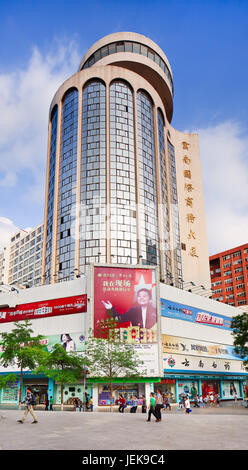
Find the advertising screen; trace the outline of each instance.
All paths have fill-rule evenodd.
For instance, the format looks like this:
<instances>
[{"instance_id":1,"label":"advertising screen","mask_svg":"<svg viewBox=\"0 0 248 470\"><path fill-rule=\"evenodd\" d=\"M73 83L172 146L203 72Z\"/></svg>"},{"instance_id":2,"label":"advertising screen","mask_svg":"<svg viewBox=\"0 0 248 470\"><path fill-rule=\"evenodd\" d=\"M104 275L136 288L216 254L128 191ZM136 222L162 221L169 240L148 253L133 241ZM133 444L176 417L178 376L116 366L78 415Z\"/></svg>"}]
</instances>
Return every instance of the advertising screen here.
<instances>
[{"instance_id":1,"label":"advertising screen","mask_svg":"<svg viewBox=\"0 0 248 470\"><path fill-rule=\"evenodd\" d=\"M156 276L155 271L151 269L114 267L96 266L94 276L94 334L96 335L99 322L110 315L118 321L119 332L121 341L135 344L150 343L157 343L157 325L158 319L157 310L156 287Z\"/></svg>"}]
</instances>

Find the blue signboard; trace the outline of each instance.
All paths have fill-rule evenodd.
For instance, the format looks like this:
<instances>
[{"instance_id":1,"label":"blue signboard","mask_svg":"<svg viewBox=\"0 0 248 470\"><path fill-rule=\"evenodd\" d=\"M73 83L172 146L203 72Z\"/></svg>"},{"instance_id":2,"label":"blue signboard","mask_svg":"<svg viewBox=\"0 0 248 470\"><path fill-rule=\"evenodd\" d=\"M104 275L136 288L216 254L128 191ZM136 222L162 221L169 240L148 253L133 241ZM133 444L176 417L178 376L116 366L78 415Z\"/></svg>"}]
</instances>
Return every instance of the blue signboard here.
<instances>
[{"instance_id":1,"label":"blue signboard","mask_svg":"<svg viewBox=\"0 0 248 470\"><path fill-rule=\"evenodd\" d=\"M182 304L168 300L164 299L160 299L161 305L161 316L182 320L194 323L199 325L203 325L210 326L221 329L230 330L231 328L231 322L232 318L214 313L194 307Z\"/></svg>"}]
</instances>

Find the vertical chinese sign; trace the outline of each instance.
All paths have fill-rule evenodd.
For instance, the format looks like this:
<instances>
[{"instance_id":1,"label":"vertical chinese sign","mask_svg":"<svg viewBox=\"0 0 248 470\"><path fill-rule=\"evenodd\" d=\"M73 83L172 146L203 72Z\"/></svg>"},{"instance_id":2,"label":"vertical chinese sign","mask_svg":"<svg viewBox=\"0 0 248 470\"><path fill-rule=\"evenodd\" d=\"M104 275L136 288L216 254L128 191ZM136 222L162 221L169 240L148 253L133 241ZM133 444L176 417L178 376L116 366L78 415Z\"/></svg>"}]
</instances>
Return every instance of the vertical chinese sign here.
<instances>
[{"instance_id":1,"label":"vertical chinese sign","mask_svg":"<svg viewBox=\"0 0 248 470\"><path fill-rule=\"evenodd\" d=\"M185 142L182 142L182 147L185 152L183 157L184 171L184 178L185 182L184 186L185 192L185 204L187 209L186 220L188 227L188 233L187 238L190 242L190 246L188 254L194 258L198 258L197 249L195 245L194 240L196 240L196 233L194 227L196 217L194 214L194 191L195 189L192 180L192 170L191 165L192 161L189 152L189 143Z\"/></svg>"}]
</instances>

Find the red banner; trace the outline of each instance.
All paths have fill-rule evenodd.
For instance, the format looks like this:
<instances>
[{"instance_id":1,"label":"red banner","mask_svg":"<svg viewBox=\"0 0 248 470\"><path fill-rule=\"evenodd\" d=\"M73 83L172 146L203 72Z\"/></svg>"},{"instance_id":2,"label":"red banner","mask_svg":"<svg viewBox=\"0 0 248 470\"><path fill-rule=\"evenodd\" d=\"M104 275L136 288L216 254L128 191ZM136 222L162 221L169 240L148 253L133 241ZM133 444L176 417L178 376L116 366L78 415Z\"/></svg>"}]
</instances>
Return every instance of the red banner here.
<instances>
[{"instance_id":1,"label":"red banner","mask_svg":"<svg viewBox=\"0 0 248 470\"><path fill-rule=\"evenodd\" d=\"M87 311L87 294L57 299L42 301L31 303L18 305L14 308L0 308L0 323L19 321L25 320L27 319L32 320L37 318L41 318L53 316L80 313Z\"/></svg>"}]
</instances>

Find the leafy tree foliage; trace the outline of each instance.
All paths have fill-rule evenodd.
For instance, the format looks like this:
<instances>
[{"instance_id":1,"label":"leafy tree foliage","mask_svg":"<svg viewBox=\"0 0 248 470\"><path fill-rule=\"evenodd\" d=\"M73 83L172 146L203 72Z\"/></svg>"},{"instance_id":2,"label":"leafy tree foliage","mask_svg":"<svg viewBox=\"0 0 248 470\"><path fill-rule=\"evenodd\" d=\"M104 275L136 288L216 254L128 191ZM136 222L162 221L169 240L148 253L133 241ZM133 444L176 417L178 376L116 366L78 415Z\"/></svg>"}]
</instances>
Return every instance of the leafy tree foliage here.
<instances>
[{"instance_id":1,"label":"leafy tree foliage","mask_svg":"<svg viewBox=\"0 0 248 470\"><path fill-rule=\"evenodd\" d=\"M3 351L0 357L0 364L5 367L14 366L20 369L19 407L21 406L21 394L23 379L23 370L27 368L32 371L36 368L40 357L43 353L43 348L40 343L43 336L39 335L37 336L33 336L33 331L31 328L31 323L28 319L23 322L14 322L15 327L10 333L5 332L0 334L0 345ZM7 383L7 378L3 379L3 383ZM12 380L13 382L13 375Z\"/></svg>"},{"instance_id":2,"label":"leafy tree foliage","mask_svg":"<svg viewBox=\"0 0 248 470\"><path fill-rule=\"evenodd\" d=\"M144 363L139 358L135 349L134 345L125 343L120 341L117 328L118 322L109 315L107 318L99 322L96 334L91 331L87 345L87 357L89 361L89 365L90 375L92 376L104 378L110 387L110 409L112 412L113 390L113 380L119 377L136 378L140 376L139 367Z\"/></svg>"},{"instance_id":3,"label":"leafy tree foliage","mask_svg":"<svg viewBox=\"0 0 248 470\"><path fill-rule=\"evenodd\" d=\"M83 376L85 367L87 366L89 362L85 356L72 352L68 353L61 344L55 344L51 352L45 352L40 359L38 368L36 369L36 373L44 373L47 377L51 378L57 382L61 384L61 408L63 411L63 393L64 385L68 383L77 383Z\"/></svg>"},{"instance_id":4,"label":"leafy tree foliage","mask_svg":"<svg viewBox=\"0 0 248 470\"><path fill-rule=\"evenodd\" d=\"M240 355L240 357L244 359L243 363L244 363L246 370L248 370L248 314L244 312L243 314L233 317L231 324L231 328L233 329L232 335L234 336L234 340L235 352Z\"/></svg>"}]
</instances>

